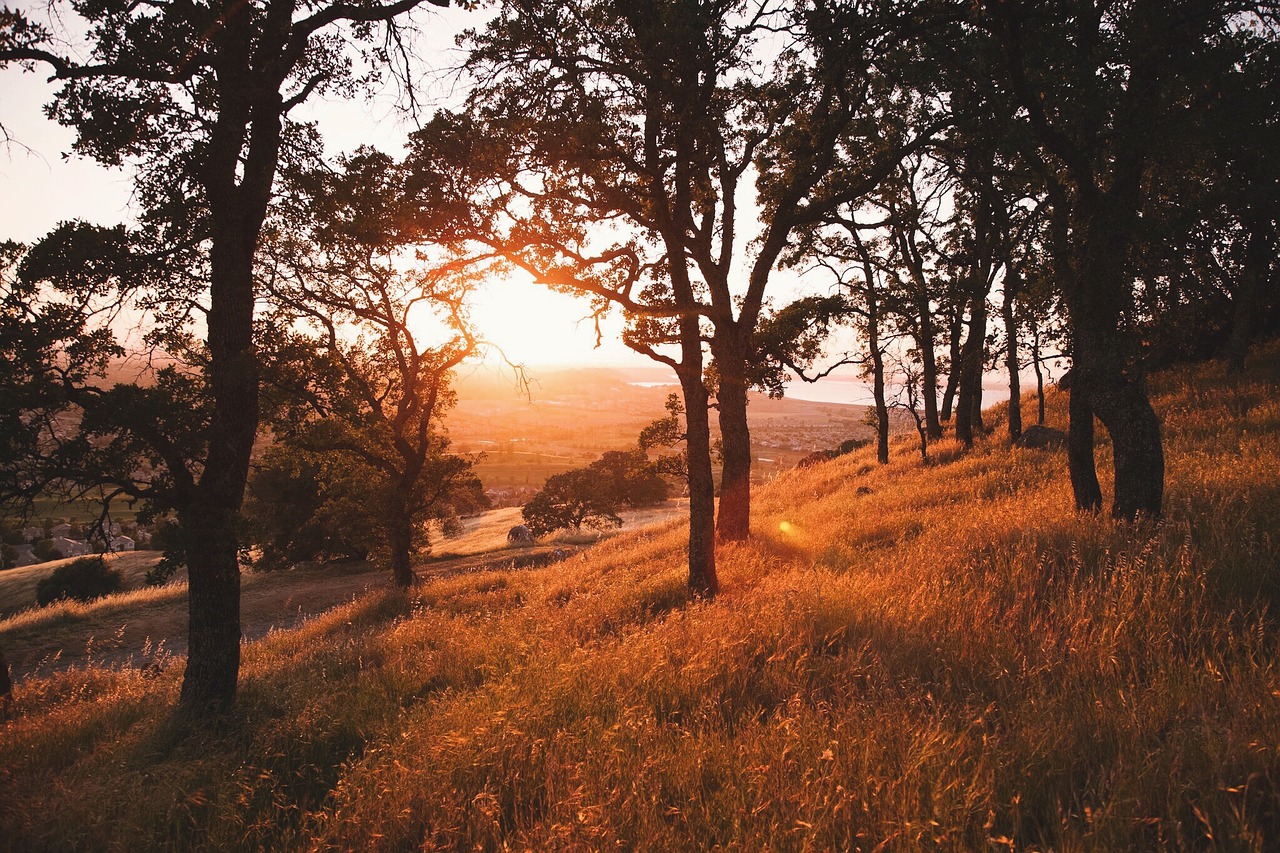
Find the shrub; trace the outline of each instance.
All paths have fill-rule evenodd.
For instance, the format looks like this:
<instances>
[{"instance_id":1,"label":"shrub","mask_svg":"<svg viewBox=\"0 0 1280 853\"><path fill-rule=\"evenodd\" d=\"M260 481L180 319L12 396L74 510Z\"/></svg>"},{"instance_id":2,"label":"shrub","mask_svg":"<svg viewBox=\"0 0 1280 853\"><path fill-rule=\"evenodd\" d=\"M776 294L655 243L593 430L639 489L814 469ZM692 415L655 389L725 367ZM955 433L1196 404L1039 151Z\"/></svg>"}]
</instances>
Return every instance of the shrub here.
<instances>
[{"instance_id":1,"label":"shrub","mask_svg":"<svg viewBox=\"0 0 1280 853\"><path fill-rule=\"evenodd\" d=\"M33 553L37 560L44 562L63 558L63 555L59 549L55 547L51 539L42 539L35 542L33 546Z\"/></svg>"},{"instance_id":2,"label":"shrub","mask_svg":"<svg viewBox=\"0 0 1280 853\"><path fill-rule=\"evenodd\" d=\"M117 591L122 587L122 577L119 571L108 568L102 557L86 557L59 567L37 584L36 601L42 607L66 598L87 602Z\"/></svg>"}]
</instances>

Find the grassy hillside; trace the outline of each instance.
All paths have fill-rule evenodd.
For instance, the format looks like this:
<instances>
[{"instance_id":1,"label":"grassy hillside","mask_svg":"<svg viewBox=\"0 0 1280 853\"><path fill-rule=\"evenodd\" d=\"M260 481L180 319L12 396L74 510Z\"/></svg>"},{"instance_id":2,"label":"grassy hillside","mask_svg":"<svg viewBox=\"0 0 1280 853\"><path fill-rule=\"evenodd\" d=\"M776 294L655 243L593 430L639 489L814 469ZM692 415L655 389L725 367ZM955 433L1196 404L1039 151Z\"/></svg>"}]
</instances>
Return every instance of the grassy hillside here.
<instances>
[{"instance_id":1,"label":"grassy hillside","mask_svg":"<svg viewBox=\"0 0 1280 853\"><path fill-rule=\"evenodd\" d=\"M782 476L758 494L754 542L720 551L723 595L708 604L684 595L680 526L619 537L547 569L456 576L429 582L412 595L377 593L246 647L240 704L216 731L191 734L171 713L180 667L150 673L89 668L25 682L0 742L0 844L16 848L667 849L1273 849L1280 847L1280 701L1275 604L1280 594L1280 349L1256 357L1247 381L1231 384L1212 363L1158 377L1153 388L1169 451L1167 517L1131 526L1073 512L1061 453L1007 450L998 432L969 454L945 445L927 467L904 440L885 469L865 452ZM1064 398L1052 398L1051 423L1065 422Z\"/></svg>"}]
</instances>

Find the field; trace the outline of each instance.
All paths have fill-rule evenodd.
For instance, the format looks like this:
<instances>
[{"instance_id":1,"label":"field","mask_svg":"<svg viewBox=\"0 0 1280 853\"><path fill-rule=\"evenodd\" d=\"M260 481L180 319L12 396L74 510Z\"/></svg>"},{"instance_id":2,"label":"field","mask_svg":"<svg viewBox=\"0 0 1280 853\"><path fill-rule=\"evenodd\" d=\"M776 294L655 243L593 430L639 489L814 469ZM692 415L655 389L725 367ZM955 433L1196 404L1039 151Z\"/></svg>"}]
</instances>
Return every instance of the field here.
<instances>
[{"instance_id":1,"label":"field","mask_svg":"<svg viewBox=\"0 0 1280 853\"><path fill-rule=\"evenodd\" d=\"M16 677L51 672L89 663L146 666L159 656L166 660L187 650L185 570L162 588L146 588L144 575L157 563L160 553L143 551L108 556L109 565L122 573L122 593L89 603L65 601L41 609L34 606L36 583L72 558L0 572L0 643ZM298 566L286 572L246 573L242 586L242 629L247 640L256 640L275 630L289 629L333 607L390 584L386 570L375 562L348 561ZM509 547L506 538L511 526L522 522L519 508L504 508L463 520L461 532L450 538L435 535L435 553L416 567L420 574L431 578L490 569L500 564L543 564L557 551L576 553L577 549L618 534L619 529L563 531L544 537L534 546ZM687 513L687 501L673 500L661 506L623 512L624 530L641 529Z\"/></svg>"},{"instance_id":2,"label":"field","mask_svg":"<svg viewBox=\"0 0 1280 853\"><path fill-rule=\"evenodd\" d=\"M677 387L634 382L634 378L654 379L653 373L620 369L585 369L548 372L536 377L526 393L519 392L505 376L481 372L463 378L458 386L459 402L446 421L456 450L483 455L476 470L487 488L539 488L548 476L593 462L604 451L634 448L641 428L666 414L662 404ZM762 395L752 395L749 411L756 482L766 482L815 450L834 448L849 438L871 438L872 430L865 422L867 407L788 399L772 400Z\"/></svg>"},{"instance_id":3,"label":"field","mask_svg":"<svg viewBox=\"0 0 1280 853\"><path fill-rule=\"evenodd\" d=\"M683 532L678 521L619 536L543 569L475 571L431 578L410 594L378 589L289 630L246 644L239 704L213 728L195 728L172 712L181 670L84 666L23 680L0 742L0 844L14 849L279 849L1280 850L1280 677L1275 604L1280 600L1280 351L1273 347L1253 359L1247 380L1229 381L1218 363L1185 368L1154 378L1153 398L1164 425L1168 474L1165 518L1127 524L1073 512L1062 453L1008 449L997 408L987 419L997 429L971 451L942 442L925 465L908 439L895 443L890 466L877 466L869 450L777 477L757 491L753 541L718 552L723 593L712 601L688 599L683 581ZM1050 398L1050 425L1064 425L1065 398ZM1106 482L1109 451L1099 447Z\"/></svg>"}]
</instances>

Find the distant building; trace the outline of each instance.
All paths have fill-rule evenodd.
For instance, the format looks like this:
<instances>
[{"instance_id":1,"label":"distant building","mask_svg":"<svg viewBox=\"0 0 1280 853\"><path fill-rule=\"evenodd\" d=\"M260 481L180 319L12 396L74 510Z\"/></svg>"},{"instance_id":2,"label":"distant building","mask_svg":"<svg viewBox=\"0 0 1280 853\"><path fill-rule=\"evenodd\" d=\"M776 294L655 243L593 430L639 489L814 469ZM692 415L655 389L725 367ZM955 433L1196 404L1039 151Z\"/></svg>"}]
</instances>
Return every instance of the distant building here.
<instances>
[{"instance_id":1,"label":"distant building","mask_svg":"<svg viewBox=\"0 0 1280 853\"><path fill-rule=\"evenodd\" d=\"M71 531L71 525L64 523L60 523L50 528L49 532L49 536L55 539L68 537Z\"/></svg>"},{"instance_id":2,"label":"distant building","mask_svg":"<svg viewBox=\"0 0 1280 853\"><path fill-rule=\"evenodd\" d=\"M54 537L52 540L53 547L64 557L72 557L83 556L92 553L92 548L88 542L81 540L74 540L64 537Z\"/></svg>"},{"instance_id":3,"label":"distant building","mask_svg":"<svg viewBox=\"0 0 1280 853\"><path fill-rule=\"evenodd\" d=\"M135 540L127 536L119 535L111 538L109 550L113 552L134 551L136 547Z\"/></svg>"},{"instance_id":4,"label":"distant building","mask_svg":"<svg viewBox=\"0 0 1280 853\"><path fill-rule=\"evenodd\" d=\"M17 554L15 561L15 566L19 567L37 564L40 562L34 555L34 546L30 544L12 546Z\"/></svg>"},{"instance_id":5,"label":"distant building","mask_svg":"<svg viewBox=\"0 0 1280 853\"><path fill-rule=\"evenodd\" d=\"M22 530L23 539L28 543L43 539L45 535L43 527L27 527Z\"/></svg>"}]
</instances>

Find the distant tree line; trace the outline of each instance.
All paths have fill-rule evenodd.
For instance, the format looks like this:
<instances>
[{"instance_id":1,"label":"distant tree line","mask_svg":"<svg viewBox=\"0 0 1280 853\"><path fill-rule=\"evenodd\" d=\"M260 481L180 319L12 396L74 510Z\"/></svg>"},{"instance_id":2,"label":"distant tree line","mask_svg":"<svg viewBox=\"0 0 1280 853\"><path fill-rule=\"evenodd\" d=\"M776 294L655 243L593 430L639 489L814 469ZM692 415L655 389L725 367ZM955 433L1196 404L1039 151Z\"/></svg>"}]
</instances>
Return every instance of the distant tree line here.
<instances>
[{"instance_id":1,"label":"distant tree line","mask_svg":"<svg viewBox=\"0 0 1280 853\"><path fill-rule=\"evenodd\" d=\"M412 583L411 555L424 518L447 519L481 500L468 460L450 453L441 420L451 403L449 372L480 345L465 310L473 281L513 269L626 317L625 344L675 371L682 391L668 426L684 445L676 463L689 491L688 586L698 596L718 592L714 544L751 535L749 388L780 394L789 378L854 364L872 379L878 459L888 462L889 409L903 405L916 417L923 448L949 429L967 445L982 433L982 374L998 362L1010 376L1010 438L1021 430L1019 371L1061 355L1070 362L1069 472L1077 507L1096 511L1104 501L1094 462L1094 419L1106 426L1115 461L1111 514L1123 520L1162 512L1163 442L1143 377L1155 364L1219 352L1238 371L1253 340L1280 328L1277 276L1277 15L1271 4L1219 0L1048 0L729 0L506 2L467 40L470 98L422 124L402 161L366 149L326 161L317 128L292 116L312 96L354 94L380 74L395 74L413 99L407 17L422 1L303 4L218 2L75 5L89 32L84 62L59 53L59 36L20 10L0 14L0 64L43 68L63 83L50 114L76 131L75 152L131 171L138 217L127 228L65 222L33 246L0 246L0 496L19 509L50 493L128 501L177 519L177 545L189 568L189 651L181 703L198 714L223 709L234 699L239 663L239 553L246 544L242 510L257 440L273 439L254 502L295 488L299 471L326 491L291 496L298 518L261 533L265 560L290 560L306 534L323 540L344 500L382 518L378 540L397 583ZM805 270L803 297L776 305L781 270ZM119 341L114 320L124 310L145 318L145 341ZM429 343L409 335L409 315L432 312L443 332ZM150 354L137 382L117 372L126 348ZM829 333L846 326L858 333L850 351L833 354ZM376 547L370 542L324 542L316 554ZM722 467L718 510L712 468ZM710 440L714 410L722 445Z\"/></svg>"}]
</instances>

